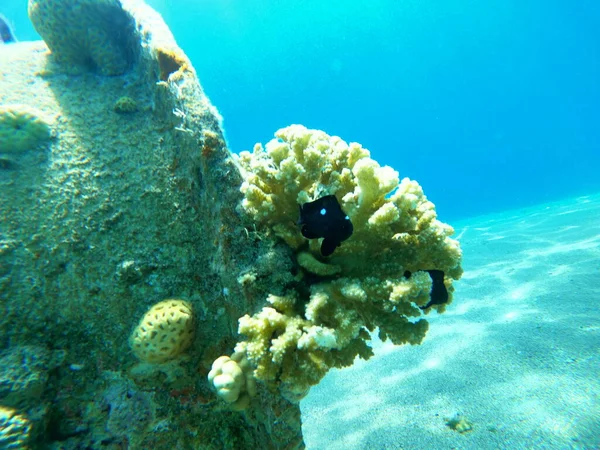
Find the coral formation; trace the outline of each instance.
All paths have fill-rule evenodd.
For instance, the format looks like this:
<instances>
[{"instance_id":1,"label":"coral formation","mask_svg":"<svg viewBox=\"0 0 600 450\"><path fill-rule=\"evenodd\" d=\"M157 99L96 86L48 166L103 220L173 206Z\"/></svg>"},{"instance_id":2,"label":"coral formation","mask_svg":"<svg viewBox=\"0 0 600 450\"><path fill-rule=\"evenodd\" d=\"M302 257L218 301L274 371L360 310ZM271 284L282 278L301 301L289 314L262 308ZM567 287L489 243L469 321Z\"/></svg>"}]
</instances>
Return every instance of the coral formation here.
<instances>
[{"instance_id":1,"label":"coral formation","mask_svg":"<svg viewBox=\"0 0 600 450\"><path fill-rule=\"evenodd\" d=\"M48 46L57 62L61 63L65 69L85 68L95 70L104 75L121 75L131 67L134 58L135 40L135 22L131 15L123 9L120 0L29 0L28 11L31 22Z\"/></svg>"},{"instance_id":2,"label":"coral formation","mask_svg":"<svg viewBox=\"0 0 600 450\"><path fill-rule=\"evenodd\" d=\"M114 111L120 114L128 114L136 112L138 109L137 102L132 98L127 96L123 96L118 99L115 103L114 107Z\"/></svg>"},{"instance_id":3,"label":"coral formation","mask_svg":"<svg viewBox=\"0 0 600 450\"><path fill-rule=\"evenodd\" d=\"M226 356L222 356L216 359L212 365L208 378L209 383L213 386L216 391L218 396L231 406L232 410L242 410L247 408L250 402L250 399L256 395L256 381L253 375L253 370L244 354L238 353L231 357Z\"/></svg>"},{"instance_id":4,"label":"coral formation","mask_svg":"<svg viewBox=\"0 0 600 450\"><path fill-rule=\"evenodd\" d=\"M31 425L27 418L22 415L18 414L16 410L8 407L0 406L0 449L13 450L25 449L29 448L31 438L30 434L31 430Z\"/></svg>"},{"instance_id":5,"label":"coral formation","mask_svg":"<svg viewBox=\"0 0 600 450\"><path fill-rule=\"evenodd\" d=\"M28 409L38 405L48 382L49 372L60 364L64 358L64 352L52 352L41 346L29 345L13 346L0 353L0 404L21 409Z\"/></svg>"},{"instance_id":6,"label":"coral formation","mask_svg":"<svg viewBox=\"0 0 600 450\"><path fill-rule=\"evenodd\" d=\"M194 314L191 305L183 300L169 299L158 303L151 307L143 317L138 325L130 336L130 344L133 351L140 360L150 363L160 363L165 362L178 356L188 348L193 340L195 328Z\"/></svg>"},{"instance_id":7,"label":"coral formation","mask_svg":"<svg viewBox=\"0 0 600 450\"><path fill-rule=\"evenodd\" d=\"M26 105L16 104L10 104L8 105L0 105L0 153L16 153L25 151L42 145L49 141L52 135L50 126L42 113L34 108Z\"/></svg>"},{"instance_id":8,"label":"coral formation","mask_svg":"<svg viewBox=\"0 0 600 450\"><path fill-rule=\"evenodd\" d=\"M355 142L349 145L339 138L297 125L278 130L275 138L264 147L256 145L253 153L242 152L238 159L244 173L242 210L251 217L259 228L269 230L289 245L296 253L298 266L306 271L304 279L299 285L289 285L282 296L270 295L267 300L270 305L253 315L246 315L239 320L239 332L248 338L236 345L235 354L245 355L254 368L255 378L279 389L282 395L292 401L297 401L332 368L351 365L357 355L367 359L373 353L368 344L369 334L377 329L382 340L390 339L394 344L421 343L429 324L420 316L432 309L443 312L446 304L428 305L432 282L427 270L439 270L445 274L443 281L450 293L448 304L452 299L452 281L461 277L461 252L457 241L450 238L454 229L437 220L433 204L428 201L418 183L406 178L400 181L397 172L372 160L368 151ZM327 195L335 195L354 226L354 233L330 258L320 255L320 239L306 240L297 225L298 206Z\"/></svg>"}]
</instances>

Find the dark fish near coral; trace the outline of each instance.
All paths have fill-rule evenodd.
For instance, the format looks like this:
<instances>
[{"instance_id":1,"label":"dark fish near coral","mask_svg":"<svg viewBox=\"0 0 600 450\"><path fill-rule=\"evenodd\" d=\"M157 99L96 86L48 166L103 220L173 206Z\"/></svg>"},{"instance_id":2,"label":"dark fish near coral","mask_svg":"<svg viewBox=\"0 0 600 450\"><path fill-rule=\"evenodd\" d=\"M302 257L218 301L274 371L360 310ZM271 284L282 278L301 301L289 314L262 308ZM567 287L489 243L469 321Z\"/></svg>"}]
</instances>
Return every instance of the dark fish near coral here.
<instances>
[{"instance_id":1,"label":"dark fish near coral","mask_svg":"<svg viewBox=\"0 0 600 450\"><path fill-rule=\"evenodd\" d=\"M432 287L430 293L430 302L422 308L425 309L433 305L439 305L447 303L449 298L448 292L446 287L444 283L444 272L439 270L427 270L432 280Z\"/></svg>"},{"instance_id":2,"label":"dark fish near coral","mask_svg":"<svg viewBox=\"0 0 600 450\"><path fill-rule=\"evenodd\" d=\"M335 195L328 195L311 202L308 202L300 206L300 217L298 221L303 236L308 239L324 238L321 245L321 254L324 256L330 256L341 243L352 235L353 231L353 226L349 218L342 209Z\"/></svg>"},{"instance_id":3,"label":"dark fish near coral","mask_svg":"<svg viewBox=\"0 0 600 450\"><path fill-rule=\"evenodd\" d=\"M4 16L0 15L0 40L5 43L12 43L17 41L12 30L9 25L8 21Z\"/></svg>"},{"instance_id":4,"label":"dark fish near coral","mask_svg":"<svg viewBox=\"0 0 600 450\"><path fill-rule=\"evenodd\" d=\"M444 283L444 272L440 270L426 270L429 274L432 280L432 287L430 293L430 301L424 306L419 308L424 309L428 308L433 305L439 305L447 303L449 298L448 292L446 287ZM403 274L406 278L410 278L411 274L411 271L407 271Z\"/></svg>"}]
</instances>

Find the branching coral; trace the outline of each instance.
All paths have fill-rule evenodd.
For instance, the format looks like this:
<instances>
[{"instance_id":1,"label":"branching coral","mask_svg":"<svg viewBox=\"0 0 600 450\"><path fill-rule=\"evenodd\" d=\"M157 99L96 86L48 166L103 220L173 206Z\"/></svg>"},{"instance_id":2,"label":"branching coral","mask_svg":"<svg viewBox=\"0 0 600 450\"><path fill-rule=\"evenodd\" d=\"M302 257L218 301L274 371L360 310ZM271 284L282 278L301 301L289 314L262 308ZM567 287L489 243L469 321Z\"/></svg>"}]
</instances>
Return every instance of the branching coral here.
<instances>
[{"instance_id":1,"label":"branching coral","mask_svg":"<svg viewBox=\"0 0 600 450\"><path fill-rule=\"evenodd\" d=\"M300 286L289 286L284 296L269 295L268 305L256 314L241 317L238 331L248 338L236 345L236 354L243 353L255 368L255 378L277 388L287 399L297 401L333 367L349 366L357 356L367 359L373 353L368 345L369 333L378 329L381 338L397 344L421 342L428 328L428 322L419 316L433 308L442 313L447 304L428 305L432 282L427 270L444 271L443 281L451 296L453 289L451 283L461 276L461 254L458 242L450 238L453 228L437 220L434 205L428 201L418 183L406 178L400 181L397 172L372 160L368 151L355 143L350 144L322 132L295 125L279 130L265 148L257 144L253 153L242 152L238 160L246 178L242 188L244 199L241 207L259 226L270 230L294 249L297 262L307 275ZM354 234L337 249L331 257L321 257L319 239L308 240L303 237L297 225L299 205L326 195L335 195L354 226Z\"/></svg>"},{"instance_id":2,"label":"branching coral","mask_svg":"<svg viewBox=\"0 0 600 450\"><path fill-rule=\"evenodd\" d=\"M246 171L246 180L241 188L244 195L243 208L257 223L270 228L296 250L308 244L297 226L298 205L329 194L336 195L344 211L349 215L354 226L354 234L326 261L329 265L340 266L345 277L375 272L379 275L397 277L405 272L436 268L456 279L460 274L460 250L457 242L449 238L454 229L437 220L433 203L428 201L418 183L407 178L399 182L398 172L389 167L382 167L370 157L370 152L354 142L348 145L338 137L332 137L323 132L295 125L279 130L276 134L277 139L270 141L265 148L257 144L253 153L241 152L239 162ZM310 253L318 258L320 243L315 240L309 242Z\"/></svg>"}]
</instances>

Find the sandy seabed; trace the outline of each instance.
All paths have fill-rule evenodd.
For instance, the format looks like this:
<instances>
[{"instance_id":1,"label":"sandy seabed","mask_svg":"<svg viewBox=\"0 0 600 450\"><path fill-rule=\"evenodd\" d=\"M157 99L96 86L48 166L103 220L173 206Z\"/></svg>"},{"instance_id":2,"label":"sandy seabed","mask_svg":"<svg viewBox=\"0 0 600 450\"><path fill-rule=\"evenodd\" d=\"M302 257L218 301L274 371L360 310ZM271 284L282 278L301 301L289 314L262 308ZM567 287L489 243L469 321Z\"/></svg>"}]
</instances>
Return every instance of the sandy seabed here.
<instances>
[{"instance_id":1,"label":"sandy seabed","mask_svg":"<svg viewBox=\"0 0 600 450\"><path fill-rule=\"evenodd\" d=\"M454 301L445 314L429 314L430 329L422 345L395 347L390 343L374 342L375 356L367 362L359 361L350 368L332 371L302 402L303 431L308 450L451 449L600 449L600 195L591 195L525 209L481 217L453 224L464 253L464 276L456 285ZM473 426L471 431L460 433L445 425L452 418L464 419Z\"/></svg>"}]
</instances>

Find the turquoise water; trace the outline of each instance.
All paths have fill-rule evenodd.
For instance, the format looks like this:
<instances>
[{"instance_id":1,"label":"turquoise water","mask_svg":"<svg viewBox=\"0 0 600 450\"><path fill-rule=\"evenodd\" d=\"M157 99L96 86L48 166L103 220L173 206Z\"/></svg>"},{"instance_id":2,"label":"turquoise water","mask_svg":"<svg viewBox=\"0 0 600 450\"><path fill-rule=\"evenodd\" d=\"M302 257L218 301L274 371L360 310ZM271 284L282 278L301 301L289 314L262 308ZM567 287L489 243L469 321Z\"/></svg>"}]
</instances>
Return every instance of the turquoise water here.
<instances>
[{"instance_id":1,"label":"turquoise water","mask_svg":"<svg viewBox=\"0 0 600 450\"><path fill-rule=\"evenodd\" d=\"M600 3L596 1L458 1L220 0L152 0L194 65L204 89L222 115L229 147L234 153L268 141L277 129L297 122L366 146L375 159L418 181L436 206L441 220L454 226L464 254L464 276L456 285L455 300L444 315L429 314L431 329L422 346L394 346L375 340L376 356L344 370L334 370L301 402L304 439L309 449L597 448L600 425L598 366L600 228L598 224L600 168ZM0 305L13 313L0 322L3 346L15 367L21 367L19 346L8 339L18 324L41 326L35 311L48 304L50 312L67 304L61 340L54 342L57 325L48 320L48 333L37 340L60 351L42 355L57 392L48 389L43 401L54 401L47 431L53 449L74 448L98 430L119 435L94 417L110 417L112 397L134 398L129 407L140 411L152 395L162 409L148 442L167 442L166 436L183 435L201 441L199 417L212 419L205 428L214 430L228 413L211 414L214 392L146 387L144 395L133 395L123 381L132 361L110 366L98 348L106 344L93 334L116 328L115 343L124 347L131 327L145 308L167 296L188 297L203 313L197 329L210 329L223 314L232 315L230 334L234 334L238 316L251 311L236 307L234 293L223 281L231 274L208 263L213 247L203 254L198 245L179 238L152 235L153 224L134 216L150 229L148 243L131 226L139 247L118 249L104 262L92 238L113 248L117 233L105 236L84 222L85 237L61 242L62 247L36 242L47 230L32 233L31 247L4 240L22 256L0 261ZM39 39L27 19L26 0L3 0L0 13L10 19L20 40ZM124 310L118 326L107 327L103 312L115 303ZM94 344L65 358L63 347L80 340ZM168 257L176 246L184 247L194 269L187 271L187 258ZM471 428L457 431L447 424L462 416ZM285 414L275 408L266 411L275 426ZM85 111L100 107L86 88ZM67 295L70 284L83 287L81 298ZM35 76L38 85L65 80ZM98 80L89 75L73 78L73 84ZM18 231L19 221L0 221L1 225ZM116 213L103 222L110 229L120 216ZM78 386L74 381L90 376L94 383ZM83 117L65 109L64 120ZM107 198L107 206L119 208L119 199ZM177 267L173 284L165 267ZM274 271L257 257L257 268ZM105 441L123 449L127 441ZM208 219L219 206L210 201ZM247 232L259 245L260 233ZM219 236L230 233L225 226L219 226ZM191 417L189 429L178 426ZM78 195L65 204L77 206ZM116 77L98 85L120 82ZM59 230L70 226L57 220Z\"/></svg>"},{"instance_id":2,"label":"turquoise water","mask_svg":"<svg viewBox=\"0 0 600 450\"><path fill-rule=\"evenodd\" d=\"M600 136L600 3L594 0L571 2L564 0L416 1L289 0L283 1L251 0L152 0L147 2L161 12L183 48L192 59L205 90L223 115L230 148L235 151L251 148L255 142L266 142L278 128L297 122L363 144L380 161L419 181L446 221L600 190L598 147ZM26 17L26 0L4 0L1 11L13 22L20 39L38 39Z\"/></svg>"}]
</instances>

